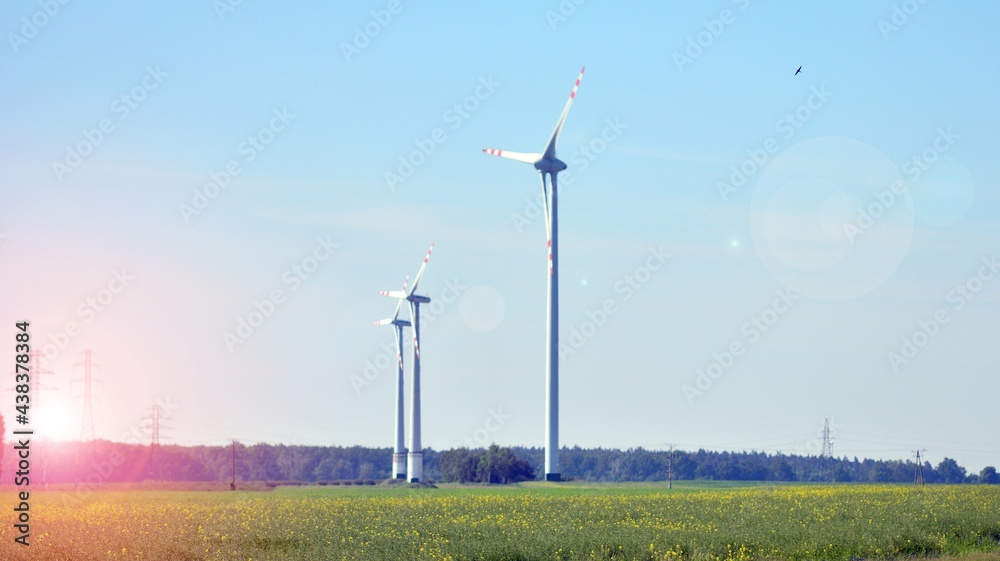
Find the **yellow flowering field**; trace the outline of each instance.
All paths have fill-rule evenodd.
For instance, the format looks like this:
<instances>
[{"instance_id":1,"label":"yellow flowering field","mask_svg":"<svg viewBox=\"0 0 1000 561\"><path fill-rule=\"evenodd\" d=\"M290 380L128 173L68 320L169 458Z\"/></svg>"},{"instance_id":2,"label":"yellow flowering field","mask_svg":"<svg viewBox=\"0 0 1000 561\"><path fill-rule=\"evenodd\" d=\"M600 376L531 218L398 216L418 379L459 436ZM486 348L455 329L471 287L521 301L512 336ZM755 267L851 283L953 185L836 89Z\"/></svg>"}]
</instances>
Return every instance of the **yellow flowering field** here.
<instances>
[{"instance_id":1,"label":"yellow flowering field","mask_svg":"<svg viewBox=\"0 0 1000 561\"><path fill-rule=\"evenodd\" d=\"M270 492L235 491L99 491L80 502L71 499L69 490L33 493L30 547L14 544L11 524L3 523L0 559L132 559L155 560L379 559L396 560L425 559L541 560L580 559L833 559L884 558L986 552L989 558L1000 558L1000 486L787 486L717 489L668 489L658 486L601 486L531 484L515 487L460 487L440 489L287 487Z\"/></svg>"}]
</instances>

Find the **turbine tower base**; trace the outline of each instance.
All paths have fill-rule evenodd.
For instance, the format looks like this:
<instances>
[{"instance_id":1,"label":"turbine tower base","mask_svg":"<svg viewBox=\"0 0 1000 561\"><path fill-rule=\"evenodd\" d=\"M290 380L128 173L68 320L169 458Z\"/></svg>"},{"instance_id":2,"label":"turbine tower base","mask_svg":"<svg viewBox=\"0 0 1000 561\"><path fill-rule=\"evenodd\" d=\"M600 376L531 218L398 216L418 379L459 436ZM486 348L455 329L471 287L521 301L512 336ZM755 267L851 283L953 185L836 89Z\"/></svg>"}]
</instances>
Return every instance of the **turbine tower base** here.
<instances>
[{"instance_id":1,"label":"turbine tower base","mask_svg":"<svg viewBox=\"0 0 1000 561\"><path fill-rule=\"evenodd\" d=\"M406 453L393 453L393 471L392 476L396 479L406 480Z\"/></svg>"},{"instance_id":2,"label":"turbine tower base","mask_svg":"<svg viewBox=\"0 0 1000 561\"><path fill-rule=\"evenodd\" d=\"M422 452L411 452L408 456L408 480L412 483L418 483L422 481Z\"/></svg>"},{"instance_id":3,"label":"turbine tower base","mask_svg":"<svg viewBox=\"0 0 1000 561\"><path fill-rule=\"evenodd\" d=\"M562 481L561 476L559 473L549 473L545 474L545 480L548 481L558 482Z\"/></svg>"}]
</instances>

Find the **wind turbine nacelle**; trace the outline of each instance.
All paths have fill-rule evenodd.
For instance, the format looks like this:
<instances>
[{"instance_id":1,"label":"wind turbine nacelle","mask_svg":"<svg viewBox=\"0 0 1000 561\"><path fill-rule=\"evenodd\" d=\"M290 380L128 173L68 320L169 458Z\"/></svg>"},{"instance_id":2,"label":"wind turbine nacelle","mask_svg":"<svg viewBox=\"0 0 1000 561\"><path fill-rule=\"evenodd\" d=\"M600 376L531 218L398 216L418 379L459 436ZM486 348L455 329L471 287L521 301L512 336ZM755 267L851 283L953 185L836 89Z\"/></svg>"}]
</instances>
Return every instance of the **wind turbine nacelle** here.
<instances>
[{"instance_id":1,"label":"wind turbine nacelle","mask_svg":"<svg viewBox=\"0 0 1000 561\"><path fill-rule=\"evenodd\" d=\"M412 295L408 298L410 302L419 303L428 303L432 301L429 297L417 295Z\"/></svg>"},{"instance_id":2,"label":"wind turbine nacelle","mask_svg":"<svg viewBox=\"0 0 1000 561\"><path fill-rule=\"evenodd\" d=\"M567 165L562 161L557 158L543 158L534 163L534 166L539 172L556 173L567 169Z\"/></svg>"}]
</instances>

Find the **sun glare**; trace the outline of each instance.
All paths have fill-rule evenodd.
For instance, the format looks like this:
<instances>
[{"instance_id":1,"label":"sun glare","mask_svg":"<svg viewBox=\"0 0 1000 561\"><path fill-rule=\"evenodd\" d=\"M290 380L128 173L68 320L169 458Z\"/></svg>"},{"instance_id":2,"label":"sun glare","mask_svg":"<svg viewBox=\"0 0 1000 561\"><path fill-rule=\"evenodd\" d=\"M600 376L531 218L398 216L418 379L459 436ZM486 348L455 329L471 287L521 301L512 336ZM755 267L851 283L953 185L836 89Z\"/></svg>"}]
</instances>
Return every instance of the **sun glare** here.
<instances>
[{"instance_id":1,"label":"sun glare","mask_svg":"<svg viewBox=\"0 0 1000 561\"><path fill-rule=\"evenodd\" d=\"M46 403L42 404L33 409L31 419L31 425L34 429L35 438L56 441L76 440L80 438L80 420L77 415L73 413L73 407L69 404L56 399L52 399Z\"/></svg>"}]
</instances>

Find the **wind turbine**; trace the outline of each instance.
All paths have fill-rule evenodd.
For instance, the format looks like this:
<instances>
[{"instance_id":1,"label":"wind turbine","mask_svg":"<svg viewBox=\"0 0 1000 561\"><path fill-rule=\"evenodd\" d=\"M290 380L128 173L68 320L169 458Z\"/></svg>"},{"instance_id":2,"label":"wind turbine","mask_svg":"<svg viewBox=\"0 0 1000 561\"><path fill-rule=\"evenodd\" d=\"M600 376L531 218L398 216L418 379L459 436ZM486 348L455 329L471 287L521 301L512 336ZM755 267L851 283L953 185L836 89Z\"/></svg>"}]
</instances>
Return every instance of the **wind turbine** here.
<instances>
[{"instance_id":1,"label":"wind turbine","mask_svg":"<svg viewBox=\"0 0 1000 561\"><path fill-rule=\"evenodd\" d=\"M420 401L420 359L419 336L419 304L431 302L429 297L417 295L416 291L420 280L425 270L434 245L432 243L414 280L413 286L409 290L397 291L380 291L382 295L398 298L400 303L406 299L409 303L413 336L413 349L411 391L410 443L407 461L407 479L411 482L419 482L422 478L421 416Z\"/></svg>"},{"instance_id":2,"label":"wind turbine","mask_svg":"<svg viewBox=\"0 0 1000 561\"><path fill-rule=\"evenodd\" d=\"M404 368L402 355L403 351L403 328L411 325L410 321L399 318L399 313L403 300L399 299L393 316L376 322L375 325L394 325L396 337L397 361L398 369L396 387L395 432L395 440L393 458L392 477L398 479L406 478L406 452L404 440ZM406 294L409 276L407 275L403 287L402 293Z\"/></svg>"},{"instance_id":3,"label":"wind turbine","mask_svg":"<svg viewBox=\"0 0 1000 561\"><path fill-rule=\"evenodd\" d=\"M548 244L548 263L546 349L546 370L545 479L549 481L560 481L558 461L559 453L558 432L558 289L557 174L568 166L556 157L556 147L559 135L574 99L585 71L585 66L581 71L552 133L542 153L523 153L492 149L482 150L488 154L532 164L540 174L543 196ZM550 177L551 186L547 185L546 174Z\"/></svg>"}]
</instances>

